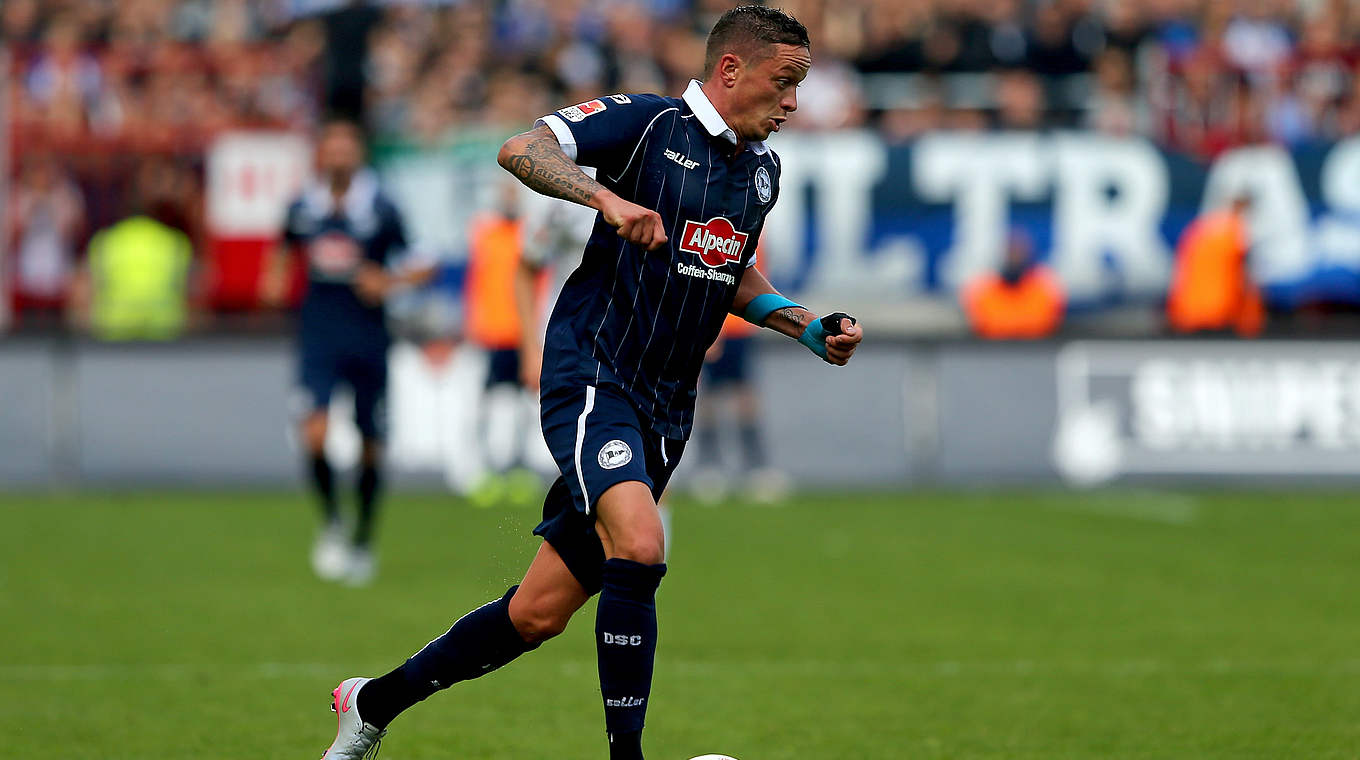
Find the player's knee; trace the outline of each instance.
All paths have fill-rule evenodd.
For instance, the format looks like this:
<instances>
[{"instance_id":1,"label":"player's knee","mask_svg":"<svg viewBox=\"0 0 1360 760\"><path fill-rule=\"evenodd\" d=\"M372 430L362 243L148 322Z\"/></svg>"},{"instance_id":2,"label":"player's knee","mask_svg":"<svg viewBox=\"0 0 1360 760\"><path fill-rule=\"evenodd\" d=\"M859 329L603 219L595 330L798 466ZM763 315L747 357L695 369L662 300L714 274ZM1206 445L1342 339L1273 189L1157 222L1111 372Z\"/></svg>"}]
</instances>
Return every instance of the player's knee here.
<instances>
[{"instance_id":1,"label":"player's knee","mask_svg":"<svg viewBox=\"0 0 1360 760\"><path fill-rule=\"evenodd\" d=\"M365 438L362 445L360 461L364 466L375 466L381 462L382 454L382 446L380 440L376 438Z\"/></svg>"},{"instance_id":2,"label":"player's knee","mask_svg":"<svg viewBox=\"0 0 1360 760\"><path fill-rule=\"evenodd\" d=\"M327 418L324 412L318 412L308 416L302 423L301 430L304 445L312 452L320 452L324 447L327 431Z\"/></svg>"},{"instance_id":3,"label":"player's knee","mask_svg":"<svg viewBox=\"0 0 1360 760\"><path fill-rule=\"evenodd\" d=\"M518 592L510 601L508 612L512 625L526 643L537 644L557 636L565 630L574 610L562 605L552 603L552 599L542 597L532 598Z\"/></svg>"},{"instance_id":4,"label":"player's knee","mask_svg":"<svg viewBox=\"0 0 1360 760\"><path fill-rule=\"evenodd\" d=\"M619 558L629 560L647 565L654 565L664 562L664 536L646 533L637 535L615 538L612 545L610 554L611 558Z\"/></svg>"}]
</instances>

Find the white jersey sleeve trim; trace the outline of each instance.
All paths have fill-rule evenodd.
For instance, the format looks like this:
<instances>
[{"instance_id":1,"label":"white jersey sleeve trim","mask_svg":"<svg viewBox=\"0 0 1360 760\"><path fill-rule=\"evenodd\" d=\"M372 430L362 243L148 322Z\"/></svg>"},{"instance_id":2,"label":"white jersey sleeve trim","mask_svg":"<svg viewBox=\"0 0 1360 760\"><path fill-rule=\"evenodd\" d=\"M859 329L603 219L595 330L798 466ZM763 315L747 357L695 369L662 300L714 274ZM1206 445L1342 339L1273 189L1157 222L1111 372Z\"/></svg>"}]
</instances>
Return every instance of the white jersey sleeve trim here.
<instances>
[{"instance_id":1,"label":"white jersey sleeve trim","mask_svg":"<svg viewBox=\"0 0 1360 760\"><path fill-rule=\"evenodd\" d=\"M547 125L551 130L558 141L564 153L573 161L577 161L577 144L573 135L563 119L555 114L547 114L536 122Z\"/></svg>"}]
</instances>

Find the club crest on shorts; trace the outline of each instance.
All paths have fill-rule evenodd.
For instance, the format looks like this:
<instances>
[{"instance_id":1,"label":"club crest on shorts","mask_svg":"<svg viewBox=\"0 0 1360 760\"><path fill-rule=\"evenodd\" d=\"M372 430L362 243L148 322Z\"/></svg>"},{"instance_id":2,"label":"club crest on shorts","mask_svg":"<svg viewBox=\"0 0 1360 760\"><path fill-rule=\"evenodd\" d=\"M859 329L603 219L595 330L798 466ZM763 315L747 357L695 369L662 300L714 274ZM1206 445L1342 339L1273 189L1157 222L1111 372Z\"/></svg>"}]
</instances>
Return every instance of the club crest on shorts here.
<instances>
[{"instance_id":1,"label":"club crest on shorts","mask_svg":"<svg viewBox=\"0 0 1360 760\"><path fill-rule=\"evenodd\" d=\"M758 168L755 174L755 187L759 202L766 203L770 201L772 194L772 184L770 176L766 168L762 166Z\"/></svg>"},{"instance_id":2,"label":"club crest on shorts","mask_svg":"<svg viewBox=\"0 0 1360 760\"><path fill-rule=\"evenodd\" d=\"M600 450L597 458L599 465L604 469L609 470L624 466L632 460L632 449L623 441L615 439L605 444Z\"/></svg>"}]
</instances>

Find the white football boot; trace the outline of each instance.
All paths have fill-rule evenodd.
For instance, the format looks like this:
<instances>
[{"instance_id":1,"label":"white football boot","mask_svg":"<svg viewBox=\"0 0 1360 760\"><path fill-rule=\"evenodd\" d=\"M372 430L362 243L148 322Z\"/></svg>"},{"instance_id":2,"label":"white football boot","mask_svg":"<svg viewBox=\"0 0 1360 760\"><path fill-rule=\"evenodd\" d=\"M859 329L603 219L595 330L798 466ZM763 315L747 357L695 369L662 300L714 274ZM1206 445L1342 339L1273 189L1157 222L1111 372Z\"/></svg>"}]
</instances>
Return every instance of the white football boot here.
<instances>
[{"instance_id":1,"label":"white football boot","mask_svg":"<svg viewBox=\"0 0 1360 760\"><path fill-rule=\"evenodd\" d=\"M311 559L313 570L320 579L328 581L337 581L342 579L348 570L349 548L344 529L338 521L325 526L319 531L312 550Z\"/></svg>"},{"instance_id":2,"label":"white football boot","mask_svg":"<svg viewBox=\"0 0 1360 760\"><path fill-rule=\"evenodd\" d=\"M377 565L375 557L371 550L365 547L355 547L348 552L342 581L351 586L365 586L371 583L376 575Z\"/></svg>"},{"instance_id":3,"label":"white football boot","mask_svg":"<svg viewBox=\"0 0 1360 760\"><path fill-rule=\"evenodd\" d=\"M377 757L381 739L388 733L364 722L360 716L357 707L357 694L371 678L357 677L344 680L332 693L333 697L331 708L337 714L338 726L336 738L322 756L322 760L360 760Z\"/></svg>"}]
</instances>

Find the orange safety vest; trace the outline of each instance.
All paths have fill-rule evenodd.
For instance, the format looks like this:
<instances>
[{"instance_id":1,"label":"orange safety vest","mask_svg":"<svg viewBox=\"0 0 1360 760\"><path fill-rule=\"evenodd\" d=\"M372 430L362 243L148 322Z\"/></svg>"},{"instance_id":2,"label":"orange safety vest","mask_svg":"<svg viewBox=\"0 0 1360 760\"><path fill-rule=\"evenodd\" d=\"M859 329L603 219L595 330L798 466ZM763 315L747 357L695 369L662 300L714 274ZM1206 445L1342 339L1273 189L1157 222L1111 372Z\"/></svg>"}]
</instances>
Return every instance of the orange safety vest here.
<instances>
[{"instance_id":1,"label":"orange safety vest","mask_svg":"<svg viewBox=\"0 0 1360 760\"><path fill-rule=\"evenodd\" d=\"M1167 318L1172 328L1179 332L1234 329L1241 335L1257 335L1264 326L1264 308L1259 291L1250 280L1246 266L1248 246L1247 224L1243 218L1229 209L1202 215L1184 231L1178 243L1173 274L1167 300Z\"/></svg>"},{"instance_id":2,"label":"orange safety vest","mask_svg":"<svg viewBox=\"0 0 1360 760\"><path fill-rule=\"evenodd\" d=\"M488 214L475 219L470 227L469 244L469 262L465 285L466 307L466 332L470 340L483 347L494 350L517 348L520 343L522 327L514 301L514 280L521 254L520 223L496 214Z\"/></svg>"},{"instance_id":3,"label":"orange safety vest","mask_svg":"<svg viewBox=\"0 0 1360 760\"><path fill-rule=\"evenodd\" d=\"M1065 304L1065 296L1061 284L1047 267L1032 266L1015 285L1008 285L998 273L989 273L976 278L965 287L961 299L969 324L977 335L989 339L1033 339L1045 337L1054 333L1062 321Z\"/></svg>"}]
</instances>

